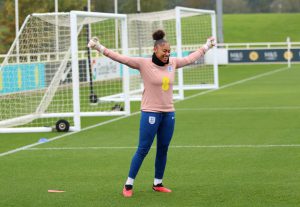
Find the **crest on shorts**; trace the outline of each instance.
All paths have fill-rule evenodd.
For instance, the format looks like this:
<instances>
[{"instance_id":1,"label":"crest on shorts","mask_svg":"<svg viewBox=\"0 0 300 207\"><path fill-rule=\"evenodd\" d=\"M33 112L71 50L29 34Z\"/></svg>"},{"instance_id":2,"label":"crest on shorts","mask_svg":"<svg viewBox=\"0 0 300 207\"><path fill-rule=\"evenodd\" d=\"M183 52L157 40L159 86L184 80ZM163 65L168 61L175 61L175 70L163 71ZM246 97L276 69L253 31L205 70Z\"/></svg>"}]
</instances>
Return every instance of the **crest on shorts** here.
<instances>
[{"instance_id":1,"label":"crest on shorts","mask_svg":"<svg viewBox=\"0 0 300 207\"><path fill-rule=\"evenodd\" d=\"M149 116L149 124L155 124L156 118L157 117L151 116Z\"/></svg>"}]
</instances>

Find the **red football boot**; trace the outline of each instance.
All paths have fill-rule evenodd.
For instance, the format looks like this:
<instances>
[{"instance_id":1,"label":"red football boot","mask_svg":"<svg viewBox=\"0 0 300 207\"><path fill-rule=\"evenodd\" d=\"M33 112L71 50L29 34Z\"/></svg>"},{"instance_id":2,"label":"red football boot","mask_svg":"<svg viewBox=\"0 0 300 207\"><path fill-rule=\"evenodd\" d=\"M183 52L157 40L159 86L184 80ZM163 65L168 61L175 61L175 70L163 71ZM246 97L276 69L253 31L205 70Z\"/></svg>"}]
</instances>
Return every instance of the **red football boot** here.
<instances>
[{"instance_id":1,"label":"red football boot","mask_svg":"<svg viewBox=\"0 0 300 207\"><path fill-rule=\"evenodd\" d=\"M132 197L133 193L133 189L132 185L125 185L123 189L123 196L126 197Z\"/></svg>"},{"instance_id":2,"label":"red football boot","mask_svg":"<svg viewBox=\"0 0 300 207\"><path fill-rule=\"evenodd\" d=\"M168 193L173 192L171 190L165 187L164 187L162 183L155 185L154 184L152 188L154 191Z\"/></svg>"}]
</instances>

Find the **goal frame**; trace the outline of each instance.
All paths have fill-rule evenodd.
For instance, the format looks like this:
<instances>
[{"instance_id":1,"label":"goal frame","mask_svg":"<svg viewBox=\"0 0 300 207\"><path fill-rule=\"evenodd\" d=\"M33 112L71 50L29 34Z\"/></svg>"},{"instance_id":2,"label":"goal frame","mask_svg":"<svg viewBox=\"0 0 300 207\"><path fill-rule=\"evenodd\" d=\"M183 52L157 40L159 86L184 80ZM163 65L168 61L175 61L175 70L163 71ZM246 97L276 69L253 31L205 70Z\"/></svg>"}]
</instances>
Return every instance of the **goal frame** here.
<instances>
[{"instance_id":1,"label":"goal frame","mask_svg":"<svg viewBox=\"0 0 300 207\"><path fill-rule=\"evenodd\" d=\"M173 90L176 90L177 92L173 94L173 100L184 100L184 91L187 90L215 89L219 88L218 66L217 55L217 49L218 48L214 47L205 55L209 55L212 62L213 72L213 84L184 84L184 73L182 68L178 68L177 71L176 78L178 79L178 83L173 86ZM172 9L175 15L175 19L176 39L176 45L171 46L176 48L176 57L181 58L183 57L182 32L181 21L183 17L180 13L184 12L198 13L201 15L210 15L211 32L210 30L211 36L216 37L217 33L216 32L216 20L215 11L211 10L195 9L194 8L180 7L176 6L175 9ZM130 101L141 101L141 93L144 89L142 83L140 83L140 87L129 91L130 97ZM119 100L123 96L120 94L116 94L104 98L107 100L112 100L110 101ZM152 12L150 13L133 14L136 16L132 20L137 20L139 15L148 14L152 14ZM148 52L152 50L152 48L147 48ZM131 20L129 15L128 22ZM133 49L131 46L129 46L129 49ZM142 19L146 17L141 16ZM172 10L166 10L167 12ZM162 13L165 11L161 11ZM140 39L139 42L140 45ZM201 47L201 45L198 46Z\"/></svg>"},{"instance_id":2,"label":"goal frame","mask_svg":"<svg viewBox=\"0 0 300 207\"><path fill-rule=\"evenodd\" d=\"M128 70L127 66L123 65L122 88L123 92L122 101L124 101L124 110L117 111L82 112L80 109L79 76L78 47L77 18L81 16L88 17L113 18L121 21L122 34L120 38L121 40L122 50L124 55L128 54L127 24L127 15L123 14L105 13L92 12L78 11L72 11L67 13L34 13L27 16L23 24L3 62L2 66L6 63L8 63L9 56L12 52L14 47L16 47L17 53L17 60L18 58L18 48L19 42L18 40L30 16L37 16L54 15L56 16L64 14L69 14L70 22L70 49L69 47L71 58L72 75L73 105L73 112L53 113L44 113L38 116L38 118L72 117L73 119L74 125L70 127L69 131L81 131L81 117L88 116L115 116L130 115L130 102L128 94L129 90L129 79ZM55 127L0 127L0 133L13 133L36 132L51 132ZM15 117L7 120L1 120L0 122L4 125L11 122L18 121L18 119L25 119L30 118L35 115L30 114L23 116L19 117Z\"/></svg>"},{"instance_id":3,"label":"goal frame","mask_svg":"<svg viewBox=\"0 0 300 207\"><path fill-rule=\"evenodd\" d=\"M213 37L217 38L216 27L216 20L215 11L213 10L208 10L198 9L183 7L175 7L176 17L176 35L177 43L176 47L177 51L177 56L178 58L182 58L182 35L181 30L182 32L181 23L181 17L180 13L183 12L192 12L204 14L209 14L211 17L211 26L212 31L211 32ZM214 82L214 84L198 85L186 85L184 84L184 80L183 69L181 68L178 69L178 86L174 86L174 90L178 89L179 93L179 99L184 99L184 91L187 90L211 89L215 89L219 88L218 66L217 55L217 49L218 48L214 47L210 51L213 57Z\"/></svg>"}]
</instances>

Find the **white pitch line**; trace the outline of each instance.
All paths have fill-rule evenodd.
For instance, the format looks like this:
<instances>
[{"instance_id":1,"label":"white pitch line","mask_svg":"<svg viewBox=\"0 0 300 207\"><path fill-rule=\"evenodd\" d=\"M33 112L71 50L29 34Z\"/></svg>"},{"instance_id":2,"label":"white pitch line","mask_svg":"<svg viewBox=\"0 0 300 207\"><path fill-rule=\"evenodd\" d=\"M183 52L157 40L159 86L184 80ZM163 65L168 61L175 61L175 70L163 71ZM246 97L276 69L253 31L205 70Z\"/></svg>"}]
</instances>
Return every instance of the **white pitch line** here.
<instances>
[{"instance_id":1,"label":"white pitch line","mask_svg":"<svg viewBox=\"0 0 300 207\"><path fill-rule=\"evenodd\" d=\"M233 86L243 83L247 82L248 81L253 80L270 75L287 70L288 69L290 69L287 67L283 67L285 68L278 68L280 69L270 71L265 73L250 77L250 78L243 79L235 82L224 85L216 89L204 91L190 96L183 99L186 100L202 95L216 91L227 88Z\"/></svg>"},{"instance_id":2,"label":"white pitch line","mask_svg":"<svg viewBox=\"0 0 300 207\"><path fill-rule=\"evenodd\" d=\"M202 108L177 108L176 111L229 111L240 110L238 111L245 110L289 110L300 109L300 106L282 106L258 107L237 107L233 106L231 107L216 107L212 108L208 107Z\"/></svg>"},{"instance_id":3,"label":"white pitch line","mask_svg":"<svg viewBox=\"0 0 300 207\"><path fill-rule=\"evenodd\" d=\"M78 133L103 125L108 124L112 122L120 120L128 117L131 116L138 114L140 112L135 112L127 116L124 116L113 119L94 125L84 128L81 131L77 132L72 132L68 133L58 136L51 138L48 139L47 142L39 142L28 145L5 152L0 154L0 157L15 153L20 151L28 149L39 145L53 141L68 136Z\"/></svg>"},{"instance_id":4,"label":"white pitch line","mask_svg":"<svg viewBox=\"0 0 300 207\"><path fill-rule=\"evenodd\" d=\"M169 146L169 148L177 149L184 148L279 148L296 147L300 147L300 144L282 144L274 145L276 144L262 145L256 145L252 144L250 145L202 145L188 146L190 145L183 146L179 146L173 145L175 146ZM112 146L108 146L104 147L61 147L41 148L29 148L25 150L32 151L45 151L60 150L64 151L65 150L109 150L128 149L135 149L138 147L128 146L120 146L116 147ZM152 149L156 148L153 145Z\"/></svg>"},{"instance_id":5,"label":"white pitch line","mask_svg":"<svg viewBox=\"0 0 300 207\"><path fill-rule=\"evenodd\" d=\"M262 145L256 145L253 144L249 145L205 145L187 146L169 146L172 148L263 148L284 147L300 147L300 144L282 144L274 145L276 144Z\"/></svg>"},{"instance_id":6,"label":"white pitch line","mask_svg":"<svg viewBox=\"0 0 300 207\"><path fill-rule=\"evenodd\" d=\"M219 87L218 89L210 90L198 93L188 97L184 97L186 99L174 101L178 102L186 100L209 93L220 90L225 88L243 83L252 80L257 79L261 77L267 76L275 73L283 71L288 69L288 67L283 67L285 68L280 68L276 70L267 72L259 75L254 76L238 81ZM140 113L140 111L131 114L127 116L120 117L104 122L81 129L81 131L77 132L72 132L68 133L58 136L48 139L48 143L49 142L68 136L84 131L100 126L116 121L132 116L136 115ZM0 154L0 157L16 153L20 151L28 149L39 145L44 144L45 143L34 143L29 145L28 145L17 148Z\"/></svg>"}]
</instances>

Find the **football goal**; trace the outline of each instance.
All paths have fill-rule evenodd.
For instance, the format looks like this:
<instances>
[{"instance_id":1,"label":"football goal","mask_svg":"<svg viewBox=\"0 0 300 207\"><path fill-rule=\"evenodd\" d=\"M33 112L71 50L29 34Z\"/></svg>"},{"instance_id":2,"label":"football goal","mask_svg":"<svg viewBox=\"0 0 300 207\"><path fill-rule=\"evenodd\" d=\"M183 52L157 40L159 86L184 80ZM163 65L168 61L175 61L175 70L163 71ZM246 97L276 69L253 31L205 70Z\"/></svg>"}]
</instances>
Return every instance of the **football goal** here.
<instances>
[{"instance_id":1,"label":"football goal","mask_svg":"<svg viewBox=\"0 0 300 207\"><path fill-rule=\"evenodd\" d=\"M127 15L73 11L69 13L55 13L33 14L28 16L21 27L20 31L1 65L0 72L1 81L0 88L0 132L35 132L50 131L56 128L58 131L81 130L81 116L102 116L125 115L130 113L130 104L128 95L129 89L128 68L112 61L107 58L91 52L86 46L91 36L99 36L104 45L123 54L128 54L127 31ZM100 101L101 97L109 96L115 94L122 94L122 98L114 101Z\"/></svg>"},{"instance_id":2,"label":"football goal","mask_svg":"<svg viewBox=\"0 0 300 207\"><path fill-rule=\"evenodd\" d=\"M153 53L153 44L152 33L159 29L165 30L166 38L169 42L171 46L171 56L176 57L184 57L198 49L205 43L208 37L212 36L216 37L215 11L181 7L177 7L174 9L157 12L130 14L128 16L128 48L130 56L147 57L151 57ZM218 66L216 54L216 49L214 48L207 53L204 57L199 59L195 63L177 71L174 87L174 99L184 99L184 90L205 89L213 89L218 88ZM143 89L143 84L138 71L129 68L130 80L130 100L140 100ZM118 100L121 94L117 94L104 98L108 100Z\"/></svg>"}]
</instances>

